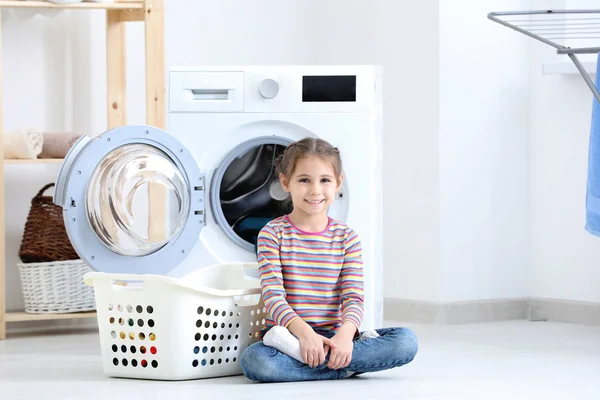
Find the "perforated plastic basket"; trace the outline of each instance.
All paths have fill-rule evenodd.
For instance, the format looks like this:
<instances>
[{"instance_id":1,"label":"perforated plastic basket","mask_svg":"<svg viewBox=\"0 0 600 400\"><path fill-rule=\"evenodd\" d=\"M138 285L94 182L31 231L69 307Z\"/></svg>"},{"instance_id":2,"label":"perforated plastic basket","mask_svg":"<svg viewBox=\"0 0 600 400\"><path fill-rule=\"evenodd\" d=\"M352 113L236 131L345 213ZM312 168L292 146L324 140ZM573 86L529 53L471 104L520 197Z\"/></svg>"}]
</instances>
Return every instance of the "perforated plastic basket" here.
<instances>
[{"instance_id":1,"label":"perforated plastic basket","mask_svg":"<svg viewBox=\"0 0 600 400\"><path fill-rule=\"evenodd\" d=\"M257 263L230 263L211 266L180 279L155 275L108 274L97 272L87 273L84 278L86 284L94 287L104 371L107 376L165 380L178 380L216 377L241 374L239 361L242 351L251 344L259 340L259 331L264 327L266 315L258 279L244 275L244 268L257 269Z\"/></svg>"}]
</instances>

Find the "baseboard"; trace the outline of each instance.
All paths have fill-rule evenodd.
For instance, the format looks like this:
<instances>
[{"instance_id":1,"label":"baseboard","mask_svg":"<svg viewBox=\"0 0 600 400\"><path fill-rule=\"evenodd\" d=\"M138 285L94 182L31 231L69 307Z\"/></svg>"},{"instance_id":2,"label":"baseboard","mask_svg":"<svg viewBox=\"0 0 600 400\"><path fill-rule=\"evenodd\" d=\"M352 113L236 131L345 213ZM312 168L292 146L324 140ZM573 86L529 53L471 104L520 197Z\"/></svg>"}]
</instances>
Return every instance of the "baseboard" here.
<instances>
[{"instance_id":1,"label":"baseboard","mask_svg":"<svg viewBox=\"0 0 600 400\"><path fill-rule=\"evenodd\" d=\"M384 319L389 320L431 324L459 324L489 322L512 320L543 320L591 325L600 325L600 303L591 303L550 299L531 298L486 300L446 303L439 303L391 298L385 298L384 303Z\"/></svg>"},{"instance_id":2,"label":"baseboard","mask_svg":"<svg viewBox=\"0 0 600 400\"><path fill-rule=\"evenodd\" d=\"M384 319L388 320L429 324L460 324L516 320L549 321L571 323L596 326L600 326L600 303L593 303L541 298L502 299L444 303L439 303L391 298L385 298L384 303ZM86 331L98 329L96 318L84 319L41 321L13 322L7 324L7 334L47 331Z\"/></svg>"},{"instance_id":3,"label":"baseboard","mask_svg":"<svg viewBox=\"0 0 600 400\"><path fill-rule=\"evenodd\" d=\"M28 321L10 322L6 324L7 332L7 337L17 334L36 332L42 333L47 332L62 331L60 332L79 331L88 331L92 330L97 331L98 327L97 318L92 318L82 319L47 320L37 321Z\"/></svg>"},{"instance_id":4,"label":"baseboard","mask_svg":"<svg viewBox=\"0 0 600 400\"><path fill-rule=\"evenodd\" d=\"M531 312L530 317L531 320L546 320L596 326L600 325L600 303L581 302L564 300L531 298L530 303Z\"/></svg>"}]
</instances>

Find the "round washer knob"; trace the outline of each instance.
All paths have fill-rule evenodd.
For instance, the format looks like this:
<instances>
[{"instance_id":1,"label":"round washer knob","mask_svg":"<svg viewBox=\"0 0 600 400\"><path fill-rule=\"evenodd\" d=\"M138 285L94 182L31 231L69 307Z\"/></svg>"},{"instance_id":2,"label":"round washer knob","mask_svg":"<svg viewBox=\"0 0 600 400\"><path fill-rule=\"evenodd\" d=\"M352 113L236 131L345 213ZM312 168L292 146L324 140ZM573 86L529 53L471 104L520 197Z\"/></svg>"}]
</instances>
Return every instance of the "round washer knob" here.
<instances>
[{"instance_id":1,"label":"round washer knob","mask_svg":"<svg viewBox=\"0 0 600 400\"><path fill-rule=\"evenodd\" d=\"M259 87L259 91L262 96L266 99L272 99L276 97L278 95L279 91L279 85L275 80L271 79L265 79L260 83Z\"/></svg>"}]
</instances>

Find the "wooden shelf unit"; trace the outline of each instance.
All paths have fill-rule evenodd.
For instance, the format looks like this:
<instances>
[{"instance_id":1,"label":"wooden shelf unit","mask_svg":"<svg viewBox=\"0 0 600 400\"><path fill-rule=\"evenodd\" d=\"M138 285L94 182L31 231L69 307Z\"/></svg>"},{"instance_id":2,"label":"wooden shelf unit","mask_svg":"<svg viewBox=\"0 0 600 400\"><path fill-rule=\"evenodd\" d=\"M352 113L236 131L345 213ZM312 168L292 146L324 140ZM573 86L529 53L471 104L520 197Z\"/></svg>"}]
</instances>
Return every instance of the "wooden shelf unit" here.
<instances>
[{"instance_id":1,"label":"wooden shelf unit","mask_svg":"<svg viewBox=\"0 0 600 400\"><path fill-rule=\"evenodd\" d=\"M5 159L4 162L6 164L60 164L65 160L63 159Z\"/></svg>"},{"instance_id":2,"label":"wooden shelf unit","mask_svg":"<svg viewBox=\"0 0 600 400\"><path fill-rule=\"evenodd\" d=\"M108 3L96 3L88 2L63 5L44 1L16 1L0 0L0 15L3 8L35 8L93 10L106 10L107 111L107 130L126 124L126 68L125 57L126 51L125 30L127 22L142 22L145 26L146 109L146 124L163 129L166 128L165 94L164 25L164 7L163 0L118 0ZM61 163L63 159L36 159L34 160L6 160L0 164L0 340L6 339L6 322L50 320L78 318L91 318L96 316L95 312L63 314L32 314L21 312L6 312L6 284L5 205L4 164L28 164ZM0 154L3 154L2 116L2 99L0 95ZM0 94L1 88L1 56L0 58Z\"/></svg>"},{"instance_id":3,"label":"wooden shelf unit","mask_svg":"<svg viewBox=\"0 0 600 400\"><path fill-rule=\"evenodd\" d=\"M121 1L101 3L89 2L84 2L68 4L58 4L46 1L30 1L0 0L0 7L7 8L36 8L59 9L95 9L118 10L144 9L144 1L142 0Z\"/></svg>"},{"instance_id":4,"label":"wooden shelf unit","mask_svg":"<svg viewBox=\"0 0 600 400\"><path fill-rule=\"evenodd\" d=\"M6 321L9 322L32 321L50 320L69 319L96 318L96 312L67 313L61 314L60 313L54 314L35 314L23 312L6 312Z\"/></svg>"}]
</instances>

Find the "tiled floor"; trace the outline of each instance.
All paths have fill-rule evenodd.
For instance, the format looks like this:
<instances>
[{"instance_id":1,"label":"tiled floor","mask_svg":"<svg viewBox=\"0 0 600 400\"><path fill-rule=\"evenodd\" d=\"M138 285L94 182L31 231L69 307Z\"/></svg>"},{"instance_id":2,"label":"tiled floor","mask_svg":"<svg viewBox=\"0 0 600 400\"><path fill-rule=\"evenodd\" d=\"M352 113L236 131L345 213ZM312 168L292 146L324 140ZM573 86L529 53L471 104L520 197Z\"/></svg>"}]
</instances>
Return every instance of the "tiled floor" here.
<instances>
[{"instance_id":1,"label":"tiled floor","mask_svg":"<svg viewBox=\"0 0 600 400\"><path fill-rule=\"evenodd\" d=\"M342 381L277 384L252 384L242 376L214 379L177 382L163 382L108 378L103 376L98 337L94 332L43 336L37 335L12 335L6 340L0 342L0 399L149 399L387 399L474 399L481 400L504 399L541 399L600 400L600 327L593 327L543 322L513 321L509 322L452 326L440 326L387 323L386 326L410 326L420 339L420 350L415 360L405 367Z\"/></svg>"}]
</instances>

